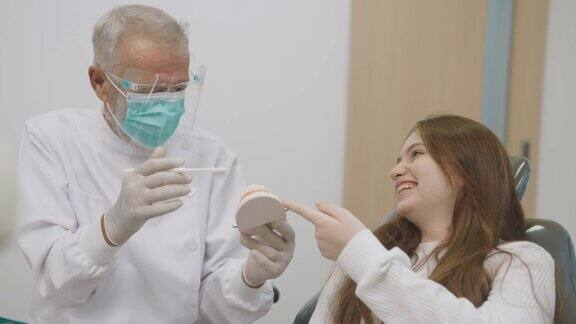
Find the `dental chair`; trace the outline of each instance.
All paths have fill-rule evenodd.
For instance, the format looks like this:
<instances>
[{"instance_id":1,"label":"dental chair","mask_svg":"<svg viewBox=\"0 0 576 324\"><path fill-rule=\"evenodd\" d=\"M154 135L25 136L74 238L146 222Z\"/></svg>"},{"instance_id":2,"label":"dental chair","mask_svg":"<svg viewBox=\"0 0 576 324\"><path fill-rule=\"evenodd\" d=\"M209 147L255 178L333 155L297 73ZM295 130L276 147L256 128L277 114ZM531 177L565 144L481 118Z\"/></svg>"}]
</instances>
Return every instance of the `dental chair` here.
<instances>
[{"instance_id":1,"label":"dental chair","mask_svg":"<svg viewBox=\"0 0 576 324\"><path fill-rule=\"evenodd\" d=\"M17 321L10 320L6 318L0 317L0 324L25 324L25 323Z\"/></svg>"},{"instance_id":2,"label":"dental chair","mask_svg":"<svg viewBox=\"0 0 576 324\"><path fill-rule=\"evenodd\" d=\"M561 314L567 323L576 323L576 260L573 243L568 232L558 223L552 220L540 219L528 219L525 221L526 229L526 239L543 247L555 260L558 277L556 279L562 289L558 297L562 303ZM527 187L530 174L530 163L526 158L518 156L511 156L510 161L511 169L513 173L516 192L519 198L522 199ZM315 308L320 294L317 294L304 305L298 313L293 323L296 324L308 324ZM384 217L384 223L388 221L394 216L394 211Z\"/></svg>"}]
</instances>

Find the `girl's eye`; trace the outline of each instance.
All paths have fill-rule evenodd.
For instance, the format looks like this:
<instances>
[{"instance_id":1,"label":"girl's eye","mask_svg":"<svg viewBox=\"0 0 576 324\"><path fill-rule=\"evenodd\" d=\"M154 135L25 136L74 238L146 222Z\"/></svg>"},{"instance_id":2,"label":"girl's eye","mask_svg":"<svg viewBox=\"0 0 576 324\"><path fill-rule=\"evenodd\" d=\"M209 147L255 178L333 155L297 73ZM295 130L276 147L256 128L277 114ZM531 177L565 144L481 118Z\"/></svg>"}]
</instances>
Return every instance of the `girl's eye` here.
<instances>
[{"instance_id":1,"label":"girl's eye","mask_svg":"<svg viewBox=\"0 0 576 324\"><path fill-rule=\"evenodd\" d=\"M412 154L412 158L414 158L418 156L423 154L423 152L419 151L413 151Z\"/></svg>"}]
</instances>

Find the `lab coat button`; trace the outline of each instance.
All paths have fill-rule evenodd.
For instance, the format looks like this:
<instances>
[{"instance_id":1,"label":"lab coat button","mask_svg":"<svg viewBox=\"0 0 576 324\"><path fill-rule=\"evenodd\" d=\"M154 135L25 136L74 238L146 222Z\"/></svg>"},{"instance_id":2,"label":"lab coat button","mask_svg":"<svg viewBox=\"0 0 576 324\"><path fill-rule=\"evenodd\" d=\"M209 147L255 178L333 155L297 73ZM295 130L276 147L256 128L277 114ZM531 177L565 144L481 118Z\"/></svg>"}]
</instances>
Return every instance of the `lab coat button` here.
<instances>
[{"instance_id":1,"label":"lab coat button","mask_svg":"<svg viewBox=\"0 0 576 324\"><path fill-rule=\"evenodd\" d=\"M190 241L187 245L188 249L191 251L195 251L197 247L197 245L195 241Z\"/></svg>"}]
</instances>

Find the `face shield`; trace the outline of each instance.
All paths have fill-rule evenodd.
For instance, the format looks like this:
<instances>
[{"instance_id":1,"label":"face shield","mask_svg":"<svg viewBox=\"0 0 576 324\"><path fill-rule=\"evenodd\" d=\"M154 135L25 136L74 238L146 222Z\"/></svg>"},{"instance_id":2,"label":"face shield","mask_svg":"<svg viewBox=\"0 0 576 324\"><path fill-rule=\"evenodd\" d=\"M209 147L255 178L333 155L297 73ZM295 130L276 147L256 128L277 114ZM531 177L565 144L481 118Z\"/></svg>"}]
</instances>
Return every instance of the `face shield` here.
<instances>
[{"instance_id":1,"label":"face shield","mask_svg":"<svg viewBox=\"0 0 576 324\"><path fill-rule=\"evenodd\" d=\"M195 70L189 71L187 75L182 75L173 74L169 76L130 68L125 71L121 77L106 71L106 77L118 93L114 105L114 112L106 103L106 107L113 118L116 127L126 139L141 148L150 149L163 145L175 132L188 132L192 130L199 104L200 96L206 72L205 66L200 66Z\"/></svg>"}]
</instances>

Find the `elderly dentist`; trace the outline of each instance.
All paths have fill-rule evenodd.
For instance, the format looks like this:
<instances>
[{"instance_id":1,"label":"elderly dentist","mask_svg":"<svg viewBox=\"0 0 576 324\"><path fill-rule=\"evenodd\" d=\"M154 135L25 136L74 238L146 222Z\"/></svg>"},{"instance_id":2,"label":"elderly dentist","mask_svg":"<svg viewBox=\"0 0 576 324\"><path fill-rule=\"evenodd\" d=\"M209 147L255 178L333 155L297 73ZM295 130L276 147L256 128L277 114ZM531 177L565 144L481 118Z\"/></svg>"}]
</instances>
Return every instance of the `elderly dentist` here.
<instances>
[{"instance_id":1,"label":"elderly dentist","mask_svg":"<svg viewBox=\"0 0 576 324\"><path fill-rule=\"evenodd\" d=\"M93 29L94 65L89 68L90 85L103 104L99 109L79 109L55 111L26 121L20 154L18 178L23 203L19 243L33 271L34 289L29 319L30 323L250 323L263 316L271 307L273 295L271 279L281 276L291 260L294 249L294 233L287 221L279 221L271 226L258 228L258 241L245 239L232 227L235 211L245 186L238 160L232 151L209 132L193 125L195 110L204 75L204 68L190 73L190 58L185 27L163 11L150 7L134 5L114 8L99 19ZM185 173L183 168L200 170Z\"/></svg>"}]
</instances>

